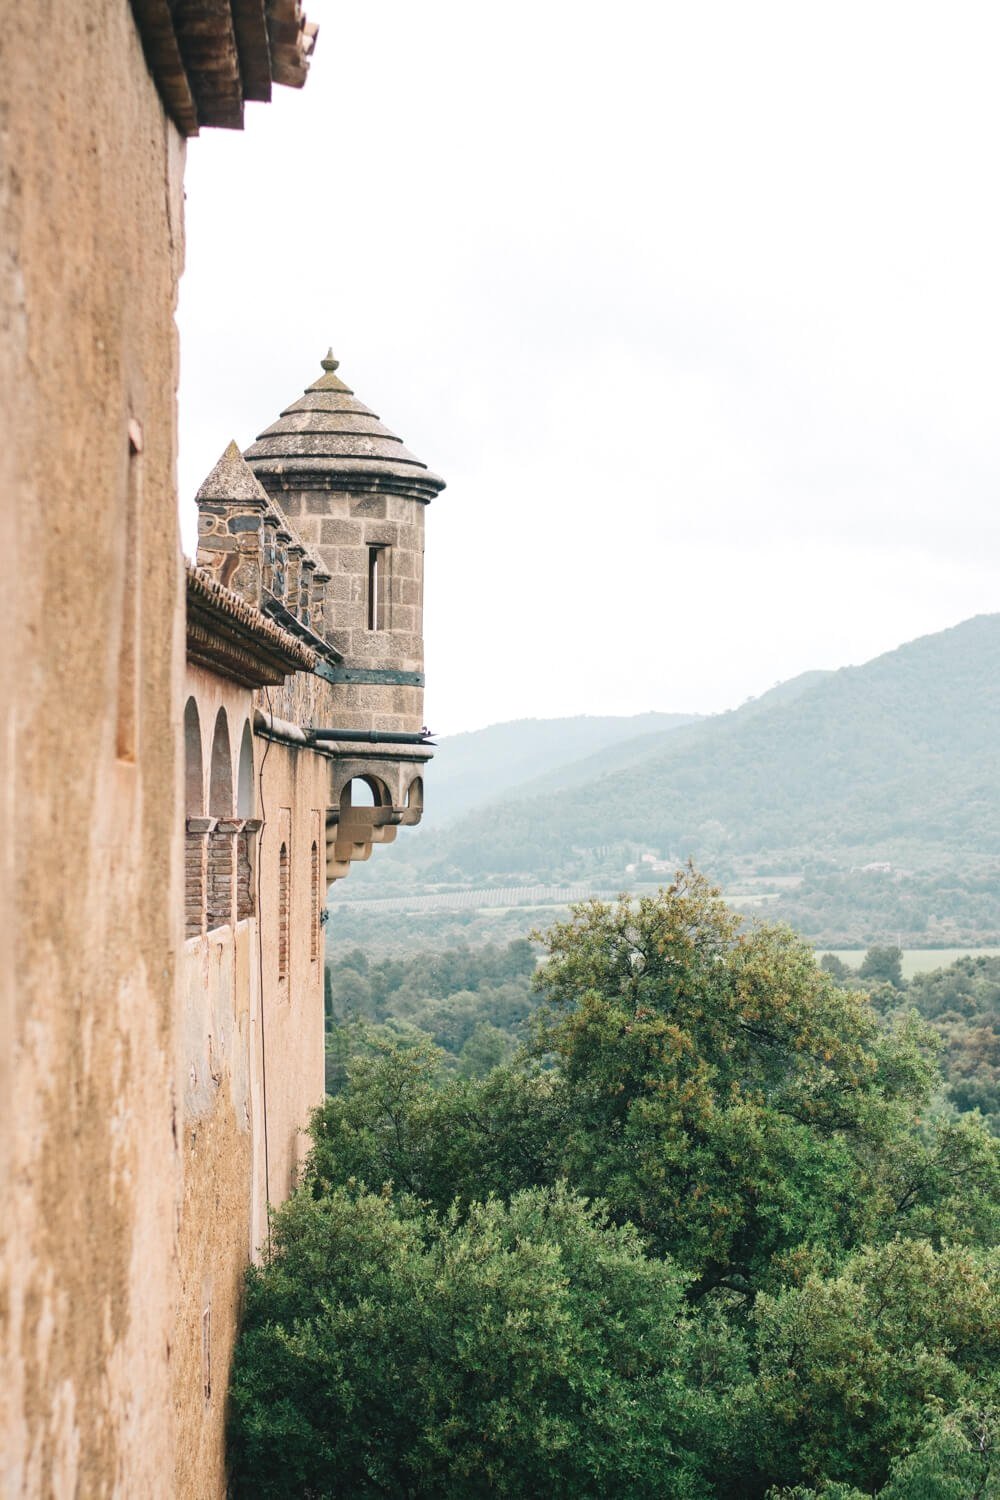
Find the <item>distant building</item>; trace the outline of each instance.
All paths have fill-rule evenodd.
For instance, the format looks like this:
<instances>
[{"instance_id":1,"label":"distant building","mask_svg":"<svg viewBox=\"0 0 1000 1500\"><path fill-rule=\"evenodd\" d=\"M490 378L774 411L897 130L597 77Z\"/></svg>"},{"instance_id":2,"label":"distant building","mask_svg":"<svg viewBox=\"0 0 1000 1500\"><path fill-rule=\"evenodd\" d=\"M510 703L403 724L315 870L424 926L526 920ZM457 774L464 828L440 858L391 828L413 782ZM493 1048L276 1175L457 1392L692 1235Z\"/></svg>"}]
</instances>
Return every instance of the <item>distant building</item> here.
<instances>
[{"instance_id":1,"label":"distant building","mask_svg":"<svg viewBox=\"0 0 1000 1500\"><path fill-rule=\"evenodd\" d=\"M4 928L14 960L3 973L0 1117L8 1180L0 1235L4 1316L0 1475L5 1496L212 1500L225 1494L224 1404L245 1264L267 1241L267 1209L288 1195L301 1161L303 1125L323 1092L323 930L327 885L421 817L428 745L423 726L422 591L424 506L443 486L341 382L333 359L244 456L231 443L200 490L198 560L186 565L179 549L175 479L177 346L173 315L182 260L184 139L207 125L239 126L247 100L266 100L274 83L302 84L315 34L294 0L56 1L43 20L24 6L5 16L0 112L0 368L6 429L0 455L7 527L5 805Z\"/></svg>"}]
</instances>

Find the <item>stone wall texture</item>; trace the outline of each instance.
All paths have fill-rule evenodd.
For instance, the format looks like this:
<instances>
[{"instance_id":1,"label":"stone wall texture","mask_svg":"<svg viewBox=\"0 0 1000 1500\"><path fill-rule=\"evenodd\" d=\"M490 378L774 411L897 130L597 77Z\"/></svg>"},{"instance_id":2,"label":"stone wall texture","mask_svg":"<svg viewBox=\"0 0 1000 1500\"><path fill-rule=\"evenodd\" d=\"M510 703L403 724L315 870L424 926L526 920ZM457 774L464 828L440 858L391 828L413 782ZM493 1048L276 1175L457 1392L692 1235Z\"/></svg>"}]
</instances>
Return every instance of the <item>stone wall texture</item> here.
<instances>
[{"instance_id":1,"label":"stone wall texture","mask_svg":"<svg viewBox=\"0 0 1000 1500\"><path fill-rule=\"evenodd\" d=\"M210 908L206 931L185 941L181 957L179 1039L182 1092L178 1127L181 1138L183 1198L177 1233L179 1291L175 1343L171 1358L172 1402L177 1438L171 1496L220 1497L225 1493L224 1430L226 1388L246 1265L266 1244L268 1203L277 1206L296 1183L305 1141L301 1130L324 1091L322 961L312 937L315 898L311 848L330 790L330 761L323 755L257 739L253 744L252 803L245 818L220 819L209 838L237 864L237 898L259 900L260 919ZM253 709L251 693L201 668L188 667L185 689L196 705L203 764L202 807L209 805L212 754L220 708L225 712L233 789L240 787L239 760ZM282 907L280 846L287 848L287 899Z\"/></svg>"},{"instance_id":2,"label":"stone wall texture","mask_svg":"<svg viewBox=\"0 0 1000 1500\"><path fill-rule=\"evenodd\" d=\"M241 512L205 510L205 562L221 583L245 583L250 601L230 598L244 633L227 642L219 589L201 586L185 664L184 572L178 537L175 468L178 355L173 313L182 261L183 139L166 117L148 73L128 0L49 0L43 7L7 6L0 31L0 464L7 574L1 596L6 727L0 739L0 783L8 833L0 854L0 926L14 960L0 967L0 1148L8 1179L0 1221L0 1495L15 1500L223 1500L225 1396L246 1264L267 1242L267 1207L285 1199L300 1171L309 1111L324 1095L321 888L421 816L423 746L308 747L301 724L413 731L421 729L420 687L325 682L305 669L258 693L246 685L280 678L248 675L276 628L255 611L281 521L259 497ZM304 621L328 628L359 668L420 672L423 504L404 495L322 490L292 497L304 547L285 534L280 595ZM384 618L373 632L364 618L369 546L389 548ZM379 806L353 806L351 781L365 777ZM292 642L281 663L311 667L314 654Z\"/></svg>"},{"instance_id":3,"label":"stone wall texture","mask_svg":"<svg viewBox=\"0 0 1000 1500\"><path fill-rule=\"evenodd\" d=\"M0 478L6 541L4 659L18 684L3 695L8 714L2 771L9 846L2 930L16 957L2 1012L0 1122L7 1181L0 1231L3 1378L0 1382L0 1488L5 1496L173 1495L170 1370L180 1176L174 1003L182 872L177 706L183 620L175 487L177 345L173 314L182 257L182 140L166 119L147 71L128 0L53 0L44 7L6 6L0 31Z\"/></svg>"},{"instance_id":4,"label":"stone wall texture","mask_svg":"<svg viewBox=\"0 0 1000 1500\"><path fill-rule=\"evenodd\" d=\"M313 549L330 576L326 586L331 642L352 666L423 673L424 664L422 631L425 503L401 495L353 493L345 490L295 490L280 487L268 474L261 481L270 490L300 537ZM419 732L423 724L423 688L414 686L361 684L338 688L333 704L337 728ZM385 547L385 604L379 630L368 629L369 548Z\"/></svg>"}]
</instances>

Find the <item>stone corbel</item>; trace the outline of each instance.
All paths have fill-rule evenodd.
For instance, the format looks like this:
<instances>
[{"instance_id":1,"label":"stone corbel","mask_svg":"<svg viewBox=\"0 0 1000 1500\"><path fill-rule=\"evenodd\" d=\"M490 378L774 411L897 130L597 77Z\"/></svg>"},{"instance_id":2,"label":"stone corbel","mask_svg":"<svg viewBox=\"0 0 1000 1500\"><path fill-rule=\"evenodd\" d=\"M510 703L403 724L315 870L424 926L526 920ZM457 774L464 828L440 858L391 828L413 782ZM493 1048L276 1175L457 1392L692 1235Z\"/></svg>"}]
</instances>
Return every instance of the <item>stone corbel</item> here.
<instances>
[{"instance_id":1,"label":"stone corbel","mask_svg":"<svg viewBox=\"0 0 1000 1500\"><path fill-rule=\"evenodd\" d=\"M350 862L365 861L370 858L372 850L372 844L370 840L353 841L349 839L337 839L334 845L335 859L339 862L346 861Z\"/></svg>"},{"instance_id":2,"label":"stone corbel","mask_svg":"<svg viewBox=\"0 0 1000 1500\"><path fill-rule=\"evenodd\" d=\"M218 819L213 817L187 817L186 822L186 829L188 833L205 834L213 832L218 824Z\"/></svg>"}]
</instances>

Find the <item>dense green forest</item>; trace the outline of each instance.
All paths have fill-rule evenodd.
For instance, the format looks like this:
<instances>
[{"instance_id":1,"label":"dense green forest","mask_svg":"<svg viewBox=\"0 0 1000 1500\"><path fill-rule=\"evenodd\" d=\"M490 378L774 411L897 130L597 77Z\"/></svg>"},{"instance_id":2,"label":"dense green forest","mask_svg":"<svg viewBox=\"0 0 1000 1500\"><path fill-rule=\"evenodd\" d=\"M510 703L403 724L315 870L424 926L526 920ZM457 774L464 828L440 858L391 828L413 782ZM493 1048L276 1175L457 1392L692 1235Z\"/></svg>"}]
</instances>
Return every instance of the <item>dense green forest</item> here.
<instances>
[{"instance_id":1,"label":"dense green forest","mask_svg":"<svg viewBox=\"0 0 1000 1500\"><path fill-rule=\"evenodd\" d=\"M456 1069L464 1076L480 1076L530 1041L532 1018L542 997L534 981L540 946L522 938L505 945L418 951L412 955L371 960L358 948L327 967L327 1083L331 1093L339 1090L346 1076L346 1061L351 1053L389 1041L412 1045L425 1040L442 1049L441 1068ZM940 1065L948 1104L958 1113L980 1110L990 1128L1000 1135L1000 956L968 955L945 967L903 980L899 948L874 946L856 969L830 954L821 963L838 985L865 992L884 1021L900 1020L914 1009L938 1037Z\"/></svg>"},{"instance_id":2,"label":"dense green forest","mask_svg":"<svg viewBox=\"0 0 1000 1500\"><path fill-rule=\"evenodd\" d=\"M690 1500L968 1500L1000 1494L1000 1144L969 1105L995 1106L997 962L971 960L903 986L895 949L873 949L857 974L817 965L812 951L782 927L746 925L691 871L655 898L581 907L548 934L530 998L534 954L525 946L366 964L356 957L330 976L340 1033L353 1037L326 1105L316 1113L305 1183L275 1218L271 1257L251 1273L231 1395L233 1484L237 1496L582 1497ZM498 1065L479 1068L466 1049L477 1028L501 1017L513 1051ZM942 1043L954 1066L944 1087L936 1059Z\"/></svg>"},{"instance_id":3,"label":"dense green forest","mask_svg":"<svg viewBox=\"0 0 1000 1500\"><path fill-rule=\"evenodd\" d=\"M869 987L877 1009L888 1019L897 1018L912 1008L929 1023L939 1040L941 1069L945 1081L947 1102L959 1113L978 1110L992 1130L1000 1136L1000 958L974 955L963 957L946 968L917 975L904 985L898 971L898 949L871 950L857 977L847 976L847 982ZM893 967L887 978L871 965L881 959Z\"/></svg>"},{"instance_id":4,"label":"dense green forest","mask_svg":"<svg viewBox=\"0 0 1000 1500\"><path fill-rule=\"evenodd\" d=\"M538 1000L532 982L536 969L536 951L527 939L518 939L503 948L495 946L419 951L409 957L371 961L357 948L326 970L327 1016L327 1086L333 1092L340 1084L346 1058L356 1049L390 1037L404 1042L431 1041L461 1072L477 1076L511 1055L527 1038L527 1022Z\"/></svg>"},{"instance_id":5,"label":"dense green forest","mask_svg":"<svg viewBox=\"0 0 1000 1500\"><path fill-rule=\"evenodd\" d=\"M380 878L380 894L502 884L588 880L599 890L628 888L643 879L643 851L673 867L691 858L712 874L739 908L767 899L772 914L821 945L866 946L900 933L908 945L949 946L1000 941L1000 740L1000 616L991 614L904 646L863 666L803 676L730 713L614 742L580 759L574 742L559 765L538 763L538 775L511 787L500 778L493 801L482 801L489 776L480 779L472 805L468 770L459 769L466 809L450 821L434 817L435 782L449 804L449 741L442 742L428 777L428 830L400 844L391 870L381 865L353 883L349 900L364 899L367 879ZM513 744L522 730L529 753L540 728L512 725L481 733L484 748L501 729Z\"/></svg>"}]
</instances>

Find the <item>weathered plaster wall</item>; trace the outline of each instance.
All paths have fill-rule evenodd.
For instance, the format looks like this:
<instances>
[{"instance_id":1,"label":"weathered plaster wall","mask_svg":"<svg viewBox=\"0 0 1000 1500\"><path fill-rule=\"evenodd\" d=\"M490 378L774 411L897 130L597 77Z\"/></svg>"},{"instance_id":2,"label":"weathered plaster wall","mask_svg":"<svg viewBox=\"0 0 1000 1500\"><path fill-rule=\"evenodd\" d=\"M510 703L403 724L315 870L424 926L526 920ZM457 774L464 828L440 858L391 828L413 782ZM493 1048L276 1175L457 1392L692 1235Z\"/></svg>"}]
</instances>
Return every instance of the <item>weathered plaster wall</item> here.
<instances>
[{"instance_id":1,"label":"weathered plaster wall","mask_svg":"<svg viewBox=\"0 0 1000 1500\"><path fill-rule=\"evenodd\" d=\"M317 925L319 912L326 904L324 819L329 798L331 763L326 756L259 739L254 743L259 771L259 811L265 821L259 837L263 1018L267 1063L268 1175L271 1203L281 1203L294 1185L308 1142L302 1133L311 1109L323 1101L324 1089L323 936ZM289 969L287 984L278 981L279 917L279 852L283 827L287 829L290 854ZM320 878L318 910L312 868L311 845L317 839Z\"/></svg>"},{"instance_id":2,"label":"weathered plaster wall","mask_svg":"<svg viewBox=\"0 0 1000 1500\"><path fill-rule=\"evenodd\" d=\"M183 984L182 1043L185 1070L182 1145L184 1184L179 1236L180 1289L172 1355L173 1400L175 1423L174 1480L169 1493L179 1500L196 1500L225 1494L225 1407L227 1383L242 1297L243 1277L252 1246L253 1135L251 1090L254 1061L252 1019L258 1013L256 922L242 921L234 928L227 926L185 944Z\"/></svg>"},{"instance_id":3,"label":"weathered plaster wall","mask_svg":"<svg viewBox=\"0 0 1000 1500\"><path fill-rule=\"evenodd\" d=\"M225 1482L224 1428L226 1388L247 1261L266 1245L268 1188L273 1207L287 1198L300 1164L308 1113L324 1097L322 942L315 919L326 888L314 884L311 844L324 822L330 782L330 761L322 755L255 738L253 742L253 801L243 814L264 820L252 852L252 888L258 917L222 925L184 942L179 1035L183 1201L178 1230L180 1291L172 1357L172 1394L177 1436L172 1496L184 1500L223 1495ZM201 811L238 813L240 754L244 728L253 711L250 692L193 665L188 668L185 695L197 704L201 743ZM230 805L212 801L214 727L223 708L228 728ZM279 980L279 855L282 839L289 850L287 979ZM319 832L320 870L325 851Z\"/></svg>"},{"instance_id":4,"label":"weathered plaster wall","mask_svg":"<svg viewBox=\"0 0 1000 1500\"><path fill-rule=\"evenodd\" d=\"M0 1489L5 1496L213 1500L224 1493L224 1399L245 1263L266 1239L266 1202L280 1203L293 1185L305 1146L301 1129L323 1093L323 946L316 923L325 893L325 811L338 804L345 766L310 750L254 739L260 913L184 941L183 598L175 487L177 348L173 314L182 256L183 142L165 118L146 68L127 0L51 0L41 9L10 7L0 31L0 485L5 509L4 667L18 676L3 694L9 720L0 742L0 784L8 832L0 874L2 930L15 954L0 989L0 1151L9 1176L0 1223ZM363 540L393 547L389 626L380 641L358 639L358 657L419 671L423 508L390 498L385 516L358 510ZM420 728L419 689L327 689L301 677L280 702L367 728ZM215 712L228 708L233 790L251 694L195 668L207 788ZM360 619L353 576L365 553L344 546L332 608L353 633ZM424 756L385 771L398 807ZM280 843L288 848L287 942L281 940Z\"/></svg>"},{"instance_id":5,"label":"weathered plaster wall","mask_svg":"<svg viewBox=\"0 0 1000 1500\"><path fill-rule=\"evenodd\" d=\"M0 1477L7 1496L168 1496L171 1460L169 1363L177 1209L174 1006L179 896L177 705L182 621L174 474L177 353L173 311L180 268L183 144L166 120L145 66L127 0L53 0L42 8L6 6L0 36L0 331L2 399L6 576L16 598L3 655L17 673L17 691L4 694L12 725L4 776L16 885L2 927L15 952L16 985L0 1046L11 1075L0 1093L8 1183L1 1222L3 1379L0 1383Z\"/></svg>"}]
</instances>

